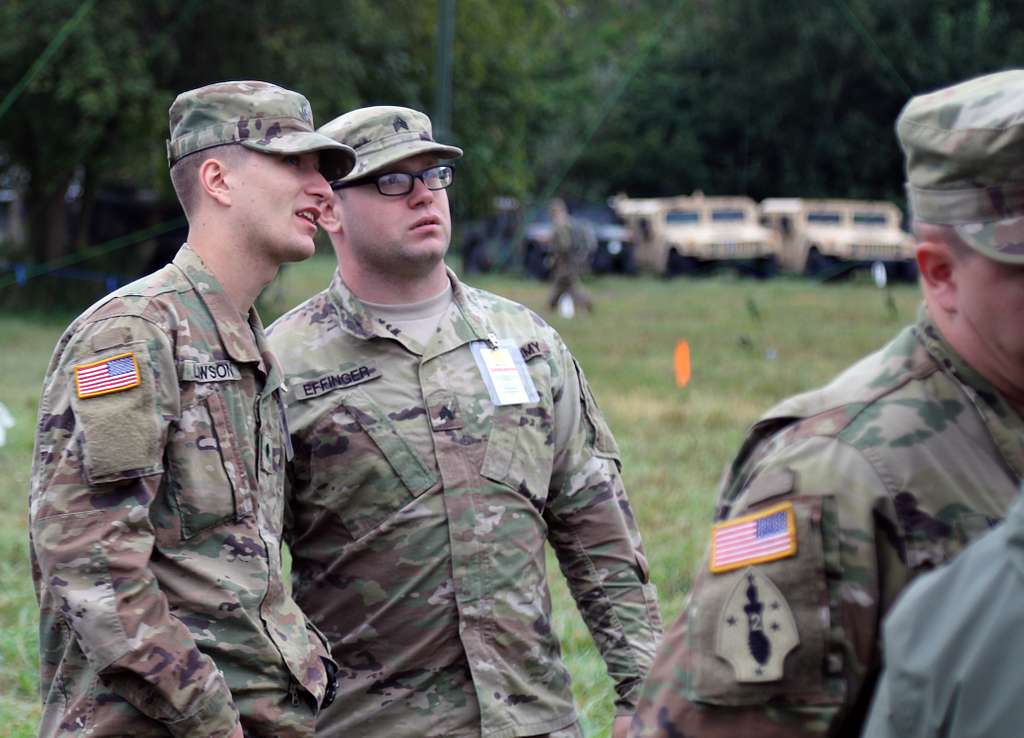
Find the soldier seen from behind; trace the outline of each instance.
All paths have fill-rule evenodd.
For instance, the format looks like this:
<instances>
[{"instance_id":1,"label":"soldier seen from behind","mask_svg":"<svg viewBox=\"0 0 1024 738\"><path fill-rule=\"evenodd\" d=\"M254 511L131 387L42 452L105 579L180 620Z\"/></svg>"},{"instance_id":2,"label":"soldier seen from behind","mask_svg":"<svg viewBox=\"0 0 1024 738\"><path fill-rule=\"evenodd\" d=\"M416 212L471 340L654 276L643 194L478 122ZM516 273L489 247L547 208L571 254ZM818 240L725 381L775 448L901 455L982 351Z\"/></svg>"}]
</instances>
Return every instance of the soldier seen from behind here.
<instances>
[{"instance_id":1,"label":"soldier seen from behind","mask_svg":"<svg viewBox=\"0 0 1024 738\"><path fill-rule=\"evenodd\" d=\"M223 82L181 94L171 106L168 154L172 181L189 223L188 240L170 265L105 297L72 323L58 343L45 377L40 405L30 503L33 572L40 608L41 736L311 737L318 708L330 700L330 651L285 590L280 568L285 465L290 449L283 419L283 376L268 347L253 302L283 263L311 257L316 224L331 193L325 178L345 175L355 158L349 148L315 132L309 104L303 96L264 82Z\"/></svg>"},{"instance_id":2,"label":"soldier seen from behind","mask_svg":"<svg viewBox=\"0 0 1024 738\"><path fill-rule=\"evenodd\" d=\"M697 574L683 613L666 637L647 682L631 730L631 736L758 736L860 736L881 664L881 620L913 578L945 563L1005 516L1018 496L1024 465L1024 241L1024 71L1008 71L911 99L897 122L897 134L904 151L924 302L916 321L880 351L859 361L823 388L782 401L754 425L722 481L708 555Z\"/></svg>"},{"instance_id":3,"label":"soldier seen from behind","mask_svg":"<svg viewBox=\"0 0 1024 738\"><path fill-rule=\"evenodd\" d=\"M623 736L660 633L660 620L641 540L621 479L619 450L579 366L555 331L526 307L464 284L444 264L452 229L448 197L461 149L434 141L428 116L407 108L384 106L352 110L319 130L356 150L359 162L351 174L332 185L336 194L321 220L339 260L330 286L275 322L268 334L288 374L288 418L295 450L291 479L289 540L296 600L329 637L339 666L338 699L318 720L318 736L336 738L544 736L568 738L582 734L552 618L544 545L551 544L616 688L615 738Z\"/></svg>"}]
</instances>

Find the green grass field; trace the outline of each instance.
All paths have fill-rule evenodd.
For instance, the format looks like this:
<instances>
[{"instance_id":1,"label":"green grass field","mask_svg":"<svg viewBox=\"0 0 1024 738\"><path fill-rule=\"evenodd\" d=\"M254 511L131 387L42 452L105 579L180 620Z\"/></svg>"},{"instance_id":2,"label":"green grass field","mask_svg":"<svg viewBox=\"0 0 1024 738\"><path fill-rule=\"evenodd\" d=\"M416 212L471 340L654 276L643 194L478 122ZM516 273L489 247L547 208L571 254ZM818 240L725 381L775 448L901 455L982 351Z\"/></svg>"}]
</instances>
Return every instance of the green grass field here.
<instances>
[{"instance_id":1,"label":"green grass field","mask_svg":"<svg viewBox=\"0 0 1024 738\"><path fill-rule=\"evenodd\" d=\"M883 344L900 326L913 320L919 295L913 285L891 288L895 312L880 291L862 279L831 286L790 279L757 282L724 276L700 281L603 277L588 284L597 304L596 314L566 321L547 314L582 364L621 447L626 484L641 527L666 623L675 620L707 540L716 482L747 427L764 410L783 397L824 382L857 357ZM0 399L17 421L0 450L0 723L12 738L34 736L39 713L36 680L36 607L32 589L27 540L27 501L36 404L41 381L52 348L70 317L0 315ZM612 688L551 558L549 562L558 628L588 737L606 736L611 719ZM288 268L263 301L266 322L327 284L333 262L321 257ZM543 314L548 285L506 277L487 277L469 281L527 304ZM677 388L673 370L673 351L680 338L689 342L693 369L689 386Z\"/></svg>"}]
</instances>

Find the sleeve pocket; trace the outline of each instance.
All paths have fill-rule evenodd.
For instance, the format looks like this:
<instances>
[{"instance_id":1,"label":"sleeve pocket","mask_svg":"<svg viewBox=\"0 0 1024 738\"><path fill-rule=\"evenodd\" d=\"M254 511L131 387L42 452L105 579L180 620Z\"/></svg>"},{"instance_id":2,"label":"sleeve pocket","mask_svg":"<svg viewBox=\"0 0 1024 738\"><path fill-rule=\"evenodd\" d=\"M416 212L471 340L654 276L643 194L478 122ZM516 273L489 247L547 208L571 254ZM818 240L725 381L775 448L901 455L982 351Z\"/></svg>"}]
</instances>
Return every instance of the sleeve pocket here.
<instances>
[{"instance_id":1,"label":"sleeve pocket","mask_svg":"<svg viewBox=\"0 0 1024 738\"><path fill-rule=\"evenodd\" d=\"M116 351L133 350L140 359L137 363L141 382L136 386L107 394L82 398L73 390L71 394L72 407L82 434L85 477L91 485L112 482L162 473L162 442L163 426L153 373L149 364L145 359L147 351L145 344L130 344ZM108 351L103 354L84 360L82 364L101 361L112 352ZM72 375L72 388L76 384Z\"/></svg>"},{"instance_id":2,"label":"sleeve pocket","mask_svg":"<svg viewBox=\"0 0 1024 738\"><path fill-rule=\"evenodd\" d=\"M827 637L831 619L827 589L824 550L829 547L823 539L822 516L823 497L790 497L795 515L797 545L796 554L763 563L753 563L722 573L712 573L705 562L688 601L689 647L694 657L691 700L724 706L756 705L774 701L803 704L835 704L843 699L826 686ZM797 644L792 645L792 633L795 628ZM773 663L776 669L781 664L781 673L773 674ZM757 513L757 506L744 512Z\"/></svg>"}]
</instances>

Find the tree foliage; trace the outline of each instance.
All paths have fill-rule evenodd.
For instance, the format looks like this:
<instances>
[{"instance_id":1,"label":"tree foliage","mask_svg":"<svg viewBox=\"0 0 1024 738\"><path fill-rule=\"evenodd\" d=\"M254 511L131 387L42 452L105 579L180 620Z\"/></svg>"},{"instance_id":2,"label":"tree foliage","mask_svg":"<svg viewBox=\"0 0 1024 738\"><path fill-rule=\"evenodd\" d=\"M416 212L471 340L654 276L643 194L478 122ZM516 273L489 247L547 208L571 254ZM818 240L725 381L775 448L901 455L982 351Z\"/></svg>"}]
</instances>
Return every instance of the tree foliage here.
<instances>
[{"instance_id":1,"label":"tree foliage","mask_svg":"<svg viewBox=\"0 0 1024 738\"><path fill-rule=\"evenodd\" d=\"M453 55L453 140L467 151L454 200L460 218L486 214L497 195L510 195L528 203L554 193L595 200L620 191L639 196L682 194L696 189L719 194L902 198L901 158L891 129L908 96L988 71L1011 67L1024 59L1024 8L985 0L829 0L815 4L790 0L539 0L458 0ZM251 0L243 6L224 0L154 0L140 4L99 0L0 120L0 179L23 189L29 210L31 252L42 262L89 241L91 204L100 190L116 185L151 190L173 205L164 156L167 108L177 92L225 79L266 79L304 92L321 122L360 105L397 104L433 111L435 88L437 4L397 0L309 0L300 4ZM81 4L76 0L5 0L0 9L0 90L11 90ZM65 211L70 207L77 214L69 230ZM66 197L72 182L78 198Z\"/></svg>"}]
</instances>

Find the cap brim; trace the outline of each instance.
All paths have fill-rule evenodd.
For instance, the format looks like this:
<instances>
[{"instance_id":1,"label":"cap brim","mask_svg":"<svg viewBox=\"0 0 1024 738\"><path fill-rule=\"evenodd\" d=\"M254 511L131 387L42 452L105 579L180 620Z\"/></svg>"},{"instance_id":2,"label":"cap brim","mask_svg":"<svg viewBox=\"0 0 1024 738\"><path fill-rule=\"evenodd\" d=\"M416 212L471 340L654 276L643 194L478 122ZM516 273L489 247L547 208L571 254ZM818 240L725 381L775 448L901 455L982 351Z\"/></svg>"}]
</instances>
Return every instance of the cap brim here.
<instances>
[{"instance_id":1,"label":"cap brim","mask_svg":"<svg viewBox=\"0 0 1024 738\"><path fill-rule=\"evenodd\" d=\"M959 236L970 246L984 255L996 261L1009 264L1024 265L1024 217L1015 217L986 223L958 224L953 226Z\"/></svg>"},{"instance_id":2,"label":"cap brim","mask_svg":"<svg viewBox=\"0 0 1024 738\"><path fill-rule=\"evenodd\" d=\"M389 167L400 161L415 156L427 154L434 154L440 159L447 160L459 158L463 155L463 151L458 147L441 144L431 141L409 141L365 156L358 157L355 167L341 181L349 181L384 171Z\"/></svg>"},{"instance_id":3,"label":"cap brim","mask_svg":"<svg viewBox=\"0 0 1024 738\"><path fill-rule=\"evenodd\" d=\"M267 141L260 139L248 139L239 143L247 148L266 153L285 154L320 153L320 171L329 182L345 177L352 169L356 162L356 155L352 148L321 134L310 131L291 131Z\"/></svg>"}]
</instances>

